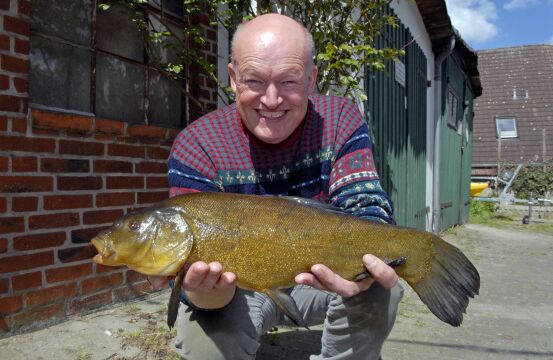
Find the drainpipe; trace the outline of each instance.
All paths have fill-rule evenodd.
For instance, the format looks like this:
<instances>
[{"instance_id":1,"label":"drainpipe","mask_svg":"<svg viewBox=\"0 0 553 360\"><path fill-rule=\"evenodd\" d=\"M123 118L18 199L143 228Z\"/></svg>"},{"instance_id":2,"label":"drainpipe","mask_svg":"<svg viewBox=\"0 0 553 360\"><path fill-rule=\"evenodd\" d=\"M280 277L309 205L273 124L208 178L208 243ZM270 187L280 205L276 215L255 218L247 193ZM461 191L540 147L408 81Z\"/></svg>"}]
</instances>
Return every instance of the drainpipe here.
<instances>
[{"instance_id":1,"label":"drainpipe","mask_svg":"<svg viewBox=\"0 0 553 360\"><path fill-rule=\"evenodd\" d=\"M443 61L452 53L456 43L455 35L451 35L447 48L439 54L435 61L434 70L434 118L434 146L433 169L433 180L432 231L436 234L440 232L441 226L441 214L440 191L440 172L441 150L441 140L442 104L441 98L442 96L442 82L441 69Z\"/></svg>"}]
</instances>

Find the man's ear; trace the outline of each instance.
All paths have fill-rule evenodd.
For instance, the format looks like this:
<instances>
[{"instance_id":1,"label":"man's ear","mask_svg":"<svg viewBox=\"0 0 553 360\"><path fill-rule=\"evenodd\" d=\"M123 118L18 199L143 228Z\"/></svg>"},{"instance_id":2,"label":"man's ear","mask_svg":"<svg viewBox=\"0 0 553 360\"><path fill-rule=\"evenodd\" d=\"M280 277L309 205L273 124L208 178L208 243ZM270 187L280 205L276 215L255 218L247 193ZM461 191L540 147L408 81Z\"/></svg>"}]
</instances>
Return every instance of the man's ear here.
<instances>
[{"instance_id":1,"label":"man's ear","mask_svg":"<svg viewBox=\"0 0 553 360\"><path fill-rule=\"evenodd\" d=\"M227 66L229 77L230 77L231 87L234 93L236 94L237 85L236 76L237 76L236 72L232 63L229 63Z\"/></svg>"},{"instance_id":2,"label":"man's ear","mask_svg":"<svg viewBox=\"0 0 553 360\"><path fill-rule=\"evenodd\" d=\"M317 84L317 81L318 69L316 65L313 65L308 81L309 81L308 86L308 93L311 94L315 92Z\"/></svg>"}]
</instances>

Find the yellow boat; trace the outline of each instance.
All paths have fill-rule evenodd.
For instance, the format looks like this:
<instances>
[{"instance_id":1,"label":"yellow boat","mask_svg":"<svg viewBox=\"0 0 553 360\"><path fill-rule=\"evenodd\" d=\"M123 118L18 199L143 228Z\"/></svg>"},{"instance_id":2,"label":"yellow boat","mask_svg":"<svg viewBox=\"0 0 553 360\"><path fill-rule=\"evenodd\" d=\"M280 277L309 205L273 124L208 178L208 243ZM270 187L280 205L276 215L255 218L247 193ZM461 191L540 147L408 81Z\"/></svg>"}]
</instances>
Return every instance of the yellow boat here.
<instances>
[{"instance_id":1,"label":"yellow boat","mask_svg":"<svg viewBox=\"0 0 553 360\"><path fill-rule=\"evenodd\" d=\"M470 187L470 195L473 197L481 196L479 195L483 192L482 191L488 188L488 183L486 182L471 182Z\"/></svg>"}]
</instances>

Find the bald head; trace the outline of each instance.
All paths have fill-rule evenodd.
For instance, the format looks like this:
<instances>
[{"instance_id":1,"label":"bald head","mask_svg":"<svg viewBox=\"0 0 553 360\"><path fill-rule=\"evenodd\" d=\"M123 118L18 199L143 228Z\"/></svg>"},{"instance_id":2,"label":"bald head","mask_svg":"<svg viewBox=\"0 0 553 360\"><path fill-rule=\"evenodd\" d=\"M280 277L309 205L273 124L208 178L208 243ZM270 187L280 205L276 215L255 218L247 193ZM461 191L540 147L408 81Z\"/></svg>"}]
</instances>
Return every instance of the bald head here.
<instances>
[{"instance_id":1,"label":"bald head","mask_svg":"<svg viewBox=\"0 0 553 360\"><path fill-rule=\"evenodd\" d=\"M291 18L283 15L271 13L259 16L247 22L240 24L232 38L231 53L233 63L241 57L243 47L259 46L262 47L270 47L283 41L303 50L308 67L313 66L314 48L313 38L310 33L302 24Z\"/></svg>"}]
</instances>

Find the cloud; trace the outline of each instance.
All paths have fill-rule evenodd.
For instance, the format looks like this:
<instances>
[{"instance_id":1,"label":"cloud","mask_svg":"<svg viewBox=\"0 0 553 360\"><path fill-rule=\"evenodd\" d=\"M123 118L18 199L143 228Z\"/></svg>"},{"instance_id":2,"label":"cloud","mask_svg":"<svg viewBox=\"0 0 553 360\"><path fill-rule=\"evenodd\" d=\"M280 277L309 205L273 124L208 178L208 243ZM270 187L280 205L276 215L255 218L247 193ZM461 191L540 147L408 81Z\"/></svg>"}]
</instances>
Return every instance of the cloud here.
<instances>
[{"instance_id":1,"label":"cloud","mask_svg":"<svg viewBox=\"0 0 553 360\"><path fill-rule=\"evenodd\" d=\"M459 31L463 39L470 44L475 43L483 43L493 38L498 35L499 31L498 27L494 23L498 18L496 5L490 0L446 0L446 3L450 17L454 27Z\"/></svg>"},{"instance_id":2,"label":"cloud","mask_svg":"<svg viewBox=\"0 0 553 360\"><path fill-rule=\"evenodd\" d=\"M539 0L511 0L506 4L504 5L504 9L509 10L513 10L521 8L523 8L539 4Z\"/></svg>"}]
</instances>

